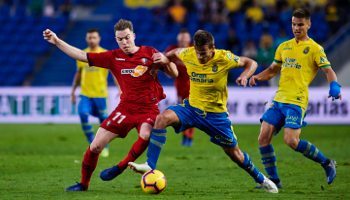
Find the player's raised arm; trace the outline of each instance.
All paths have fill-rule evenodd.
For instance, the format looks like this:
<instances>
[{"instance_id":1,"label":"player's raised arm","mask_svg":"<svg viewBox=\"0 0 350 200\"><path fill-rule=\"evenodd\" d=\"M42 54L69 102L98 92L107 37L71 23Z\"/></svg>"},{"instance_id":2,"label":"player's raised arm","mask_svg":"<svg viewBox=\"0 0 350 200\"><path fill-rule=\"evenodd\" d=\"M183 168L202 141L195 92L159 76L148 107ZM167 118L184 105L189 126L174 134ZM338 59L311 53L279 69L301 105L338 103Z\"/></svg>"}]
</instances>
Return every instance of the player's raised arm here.
<instances>
[{"instance_id":1,"label":"player's raised arm","mask_svg":"<svg viewBox=\"0 0 350 200\"><path fill-rule=\"evenodd\" d=\"M48 29L46 29L43 33L44 39L51 43L55 45L64 52L71 57L77 60L83 61L84 62L88 62L87 55L87 53L83 51L68 44L62 40L58 38L56 34L50 30Z\"/></svg>"},{"instance_id":2,"label":"player's raised arm","mask_svg":"<svg viewBox=\"0 0 350 200\"><path fill-rule=\"evenodd\" d=\"M178 71L176 65L169 60L165 55L159 52L154 54L153 55L153 59L155 64L157 64L156 67L156 69L159 69L160 67L165 65L164 70L165 73L171 77L173 77L173 78L178 76Z\"/></svg>"},{"instance_id":3,"label":"player's raised arm","mask_svg":"<svg viewBox=\"0 0 350 200\"><path fill-rule=\"evenodd\" d=\"M335 73L331 67L325 67L320 69L326 74L328 82L330 83L330 87L329 94L328 98L332 97L332 101L336 100L334 99L340 99L341 101L342 97L340 91L340 84L337 83L337 77Z\"/></svg>"},{"instance_id":4,"label":"player's raised arm","mask_svg":"<svg viewBox=\"0 0 350 200\"><path fill-rule=\"evenodd\" d=\"M251 77L250 82L249 80L249 84L251 87L258 84L255 83L258 81L265 81L269 80L274 77L279 70L280 70L280 66L279 66L274 63L272 63L269 68L266 69L262 72L257 75Z\"/></svg>"},{"instance_id":5,"label":"player's raised arm","mask_svg":"<svg viewBox=\"0 0 350 200\"><path fill-rule=\"evenodd\" d=\"M236 81L237 85L243 85L245 88L247 84L247 79L254 74L258 65L257 66L257 62L249 58L245 57L240 57L240 59L238 67L241 68L245 68L244 70L241 74L237 79Z\"/></svg>"},{"instance_id":6,"label":"player's raised arm","mask_svg":"<svg viewBox=\"0 0 350 200\"><path fill-rule=\"evenodd\" d=\"M176 59L180 59L180 53L186 48L178 48L174 49L165 54L165 55L170 61L174 61Z\"/></svg>"}]
</instances>

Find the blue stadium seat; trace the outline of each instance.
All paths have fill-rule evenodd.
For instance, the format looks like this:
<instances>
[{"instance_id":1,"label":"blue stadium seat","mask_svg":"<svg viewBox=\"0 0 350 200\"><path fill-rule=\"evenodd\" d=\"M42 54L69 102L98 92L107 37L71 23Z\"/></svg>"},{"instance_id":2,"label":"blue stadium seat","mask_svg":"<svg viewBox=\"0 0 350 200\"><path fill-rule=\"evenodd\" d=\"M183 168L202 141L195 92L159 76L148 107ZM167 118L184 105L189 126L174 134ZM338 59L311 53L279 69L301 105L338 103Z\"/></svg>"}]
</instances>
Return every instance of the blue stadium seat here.
<instances>
[{"instance_id":1,"label":"blue stadium seat","mask_svg":"<svg viewBox=\"0 0 350 200\"><path fill-rule=\"evenodd\" d=\"M275 38L279 36L280 26L277 22L270 22L268 28L269 33Z\"/></svg>"},{"instance_id":2,"label":"blue stadium seat","mask_svg":"<svg viewBox=\"0 0 350 200\"><path fill-rule=\"evenodd\" d=\"M11 7L7 5L4 5L0 7L0 16L9 16L10 14Z\"/></svg>"},{"instance_id":3,"label":"blue stadium seat","mask_svg":"<svg viewBox=\"0 0 350 200\"><path fill-rule=\"evenodd\" d=\"M15 12L15 16L25 17L24 16L26 15L26 11L27 9L25 5L18 5L16 8Z\"/></svg>"}]
</instances>

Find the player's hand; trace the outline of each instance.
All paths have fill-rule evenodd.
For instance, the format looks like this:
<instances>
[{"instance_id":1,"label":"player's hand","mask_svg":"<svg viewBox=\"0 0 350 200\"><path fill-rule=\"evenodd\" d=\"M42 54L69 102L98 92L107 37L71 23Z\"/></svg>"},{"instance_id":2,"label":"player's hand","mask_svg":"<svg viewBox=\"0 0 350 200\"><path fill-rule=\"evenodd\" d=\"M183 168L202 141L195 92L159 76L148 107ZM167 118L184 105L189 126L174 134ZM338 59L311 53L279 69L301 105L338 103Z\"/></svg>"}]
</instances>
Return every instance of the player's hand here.
<instances>
[{"instance_id":1,"label":"player's hand","mask_svg":"<svg viewBox=\"0 0 350 200\"><path fill-rule=\"evenodd\" d=\"M152 68L151 69L149 73L152 77L153 79L157 79L156 78L158 74L159 69L158 69L154 67Z\"/></svg>"},{"instance_id":2,"label":"player's hand","mask_svg":"<svg viewBox=\"0 0 350 200\"><path fill-rule=\"evenodd\" d=\"M170 60L163 54L159 52L154 54L153 54L152 58L154 63L164 65L168 65L170 62Z\"/></svg>"},{"instance_id":3,"label":"player's hand","mask_svg":"<svg viewBox=\"0 0 350 200\"><path fill-rule=\"evenodd\" d=\"M258 76L253 76L250 78L249 85L251 87L257 85L256 82L256 81L260 81L262 79L257 77Z\"/></svg>"},{"instance_id":4,"label":"player's hand","mask_svg":"<svg viewBox=\"0 0 350 200\"><path fill-rule=\"evenodd\" d=\"M72 104L76 104L76 96L73 92L71 95L71 100Z\"/></svg>"},{"instance_id":5,"label":"player's hand","mask_svg":"<svg viewBox=\"0 0 350 200\"><path fill-rule=\"evenodd\" d=\"M245 88L247 84L247 78L243 77L238 77L236 80L237 85L243 85Z\"/></svg>"},{"instance_id":6,"label":"player's hand","mask_svg":"<svg viewBox=\"0 0 350 200\"><path fill-rule=\"evenodd\" d=\"M45 40L46 40L52 44L56 45L58 40L58 38L56 34L50 30L49 29L45 29L47 30L43 31L43 35Z\"/></svg>"},{"instance_id":7,"label":"player's hand","mask_svg":"<svg viewBox=\"0 0 350 200\"><path fill-rule=\"evenodd\" d=\"M342 95L340 93L337 98L335 98L330 95L329 94L328 98L332 97L332 101L336 100L334 99L338 99L342 100Z\"/></svg>"}]
</instances>

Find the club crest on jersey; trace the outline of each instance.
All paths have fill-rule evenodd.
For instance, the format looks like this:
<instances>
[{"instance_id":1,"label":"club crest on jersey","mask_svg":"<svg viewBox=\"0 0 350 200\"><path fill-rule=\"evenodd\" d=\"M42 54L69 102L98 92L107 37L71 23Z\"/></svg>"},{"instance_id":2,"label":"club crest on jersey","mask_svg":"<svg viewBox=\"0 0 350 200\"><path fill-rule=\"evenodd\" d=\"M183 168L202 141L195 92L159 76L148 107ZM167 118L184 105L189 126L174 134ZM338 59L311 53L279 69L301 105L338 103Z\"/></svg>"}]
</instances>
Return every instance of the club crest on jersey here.
<instances>
[{"instance_id":1,"label":"club crest on jersey","mask_svg":"<svg viewBox=\"0 0 350 200\"><path fill-rule=\"evenodd\" d=\"M141 59L144 64L148 63L147 62L147 58L143 58Z\"/></svg>"},{"instance_id":2,"label":"club crest on jersey","mask_svg":"<svg viewBox=\"0 0 350 200\"><path fill-rule=\"evenodd\" d=\"M215 62L212 68L212 71L215 72L219 71L218 70L218 67L216 63Z\"/></svg>"},{"instance_id":3,"label":"club crest on jersey","mask_svg":"<svg viewBox=\"0 0 350 200\"><path fill-rule=\"evenodd\" d=\"M304 54L307 54L309 52L310 48L311 47L306 47L303 51Z\"/></svg>"},{"instance_id":4,"label":"club crest on jersey","mask_svg":"<svg viewBox=\"0 0 350 200\"><path fill-rule=\"evenodd\" d=\"M139 65L134 69L123 69L121 70L121 74L131 74L131 76L136 77L138 77L142 75L147 71L148 67Z\"/></svg>"}]
</instances>

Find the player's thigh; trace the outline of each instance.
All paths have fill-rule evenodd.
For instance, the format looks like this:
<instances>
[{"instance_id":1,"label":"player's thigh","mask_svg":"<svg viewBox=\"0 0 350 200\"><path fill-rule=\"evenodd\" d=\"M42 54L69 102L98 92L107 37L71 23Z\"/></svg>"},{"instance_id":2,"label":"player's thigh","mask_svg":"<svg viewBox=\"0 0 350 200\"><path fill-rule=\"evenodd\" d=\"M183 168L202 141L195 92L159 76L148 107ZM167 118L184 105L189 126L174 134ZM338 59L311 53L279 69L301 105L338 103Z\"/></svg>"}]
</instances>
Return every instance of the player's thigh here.
<instances>
[{"instance_id":1,"label":"player's thigh","mask_svg":"<svg viewBox=\"0 0 350 200\"><path fill-rule=\"evenodd\" d=\"M268 109L261 118L260 121L263 122L263 121L269 123L267 124L273 125L276 129L275 133L273 134L277 134L285 124L285 117L281 109L281 103L273 101Z\"/></svg>"},{"instance_id":2,"label":"player's thigh","mask_svg":"<svg viewBox=\"0 0 350 200\"><path fill-rule=\"evenodd\" d=\"M222 147L235 147L237 144L237 138L234 132L231 122L228 117L228 112L223 112L225 113L207 113L206 116L202 116L198 115L197 119L196 117L195 127L199 128L210 136L210 141L213 143Z\"/></svg>"},{"instance_id":3,"label":"player's thigh","mask_svg":"<svg viewBox=\"0 0 350 200\"><path fill-rule=\"evenodd\" d=\"M172 118L169 125L173 126L173 129L174 127L176 133L179 133L184 131L195 126L195 118L197 117L195 112L190 108L185 106L185 104L176 104L178 105L169 106L167 110L162 113L167 112Z\"/></svg>"},{"instance_id":4,"label":"player's thigh","mask_svg":"<svg viewBox=\"0 0 350 200\"><path fill-rule=\"evenodd\" d=\"M78 111L79 115L86 114L90 114L91 110L91 102L89 98L83 95L78 96L80 97L80 98L78 106Z\"/></svg>"},{"instance_id":5,"label":"player's thigh","mask_svg":"<svg viewBox=\"0 0 350 200\"><path fill-rule=\"evenodd\" d=\"M284 139L285 143L293 149L296 149L298 145L300 140L299 137L301 132L301 128L297 129L291 128L284 128Z\"/></svg>"},{"instance_id":6,"label":"player's thigh","mask_svg":"<svg viewBox=\"0 0 350 200\"><path fill-rule=\"evenodd\" d=\"M128 110L119 105L107 118L107 119L102 122L100 126L101 127L118 135L118 137L125 138L131 129L137 126L138 122L137 116L135 116L129 113Z\"/></svg>"},{"instance_id":7,"label":"player's thigh","mask_svg":"<svg viewBox=\"0 0 350 200\"><path fill-rule=\"evenodd\" d=\"M138 116L139 122L136 128L139 134L142 139L149 140L153 126L154 126L158 113L159 115L159 111L158 109L156 110L150 110L150 112L148 113L139 114Z\"/></svg>"},{"instance_id":8,"label":"player's thigh","mask_svg":"<svg viewBox=\"0 0 350 200\"><path fill-rule=\"evenodd\" d=\"M112 132L100 127L97 132L95 137L93 141L90 145L90 150L97 152L101 152L109 142L110 142L117 137L119 135Z\"/></svg>"},{"instance_id":9,"label":"player's thigh","mask_svg":"<svg viewBox=\"0 0 350 200\"><path fill-rule=\"evenodd\" d=\"M173 110L169 109L167 109L162 113L157 116L155 123L155 127L164 126L178 126L180 124L180 120L178 116Z\"/></svg>"},{"instance_id":10,"label":"player's thigh","mask_svg":"<svg viewBox=\"0 0 350 200\"><path fill-rule=\"evenodd\" d=\"M261 127L260 134L258 139L259 143L260 148L261 147L265 146L270 145L274 135L277 131L276 127L274 125L267 123L269 122L263 121L261 125Z\"/></svg>"}]
</instances>

